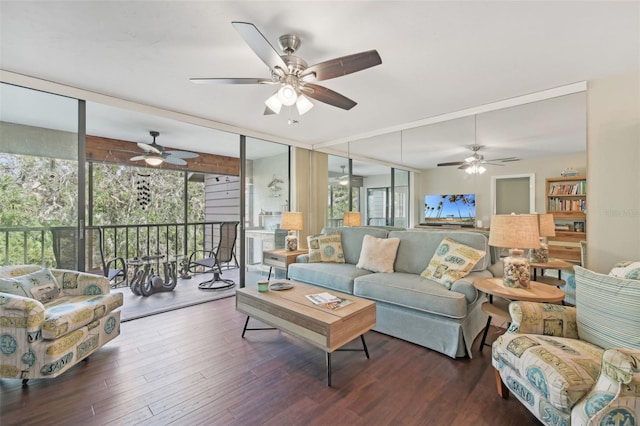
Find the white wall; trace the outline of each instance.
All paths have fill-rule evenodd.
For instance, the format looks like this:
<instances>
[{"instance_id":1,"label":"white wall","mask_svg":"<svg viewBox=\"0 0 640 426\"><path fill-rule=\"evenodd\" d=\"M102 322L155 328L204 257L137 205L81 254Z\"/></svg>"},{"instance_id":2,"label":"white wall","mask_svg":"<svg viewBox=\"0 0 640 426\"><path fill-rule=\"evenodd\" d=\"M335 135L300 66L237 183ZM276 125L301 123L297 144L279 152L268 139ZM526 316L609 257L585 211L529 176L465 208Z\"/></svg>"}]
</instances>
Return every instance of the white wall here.
<instances>
[{"instance_id":1,"label":"white wall","mask_svg":"<svg viewBox=\"0 0 640 426\"><path fill-rule=\"evenodd\" d=\"M546 157L509 163L505 163L505 166L487 166L488 171L481 175L470 175L454 167L443 167L423 171L418 175L419 185L413 195L414 212L418 223L422 215L422 207L424 203L424 195L428 194L467 193L476 193L476 217L483 221L483 226L489 226L492 213L491 184L492 176L512 175L534 173L535 177L536 212L546 212L545 191L545 179L551 177L559 177L563 169L570 167L577 169L580 174L586 174L586 151L585 153L565 156ZM592 196L589 192L588 199Z\"/></svg>"},{"instance_id":2,"label":"white wall","mask_svg":"<svg viewBox=\"0 0 640 426\"><path fill-rule=\"evenodd\" d=\"M587 220L587 267L599 272L608 272L616 262L624 260L640 260L640 75L637 71L631 73L588 82L587 103L587 149L589 158Z\"/></svg>"}]
</instances>

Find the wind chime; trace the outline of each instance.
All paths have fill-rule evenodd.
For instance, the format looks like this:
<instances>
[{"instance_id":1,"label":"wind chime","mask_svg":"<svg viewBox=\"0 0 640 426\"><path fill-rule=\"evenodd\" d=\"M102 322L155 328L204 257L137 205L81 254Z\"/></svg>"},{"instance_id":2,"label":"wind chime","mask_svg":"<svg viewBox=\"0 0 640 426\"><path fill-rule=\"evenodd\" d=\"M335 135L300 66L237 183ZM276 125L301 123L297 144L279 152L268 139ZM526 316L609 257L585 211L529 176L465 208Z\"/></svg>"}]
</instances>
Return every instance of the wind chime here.
<instances>
[{"instance_id":1,"label":"wind chime","mask_svg":"<svg viewBox=\"0 0 640 426\"><path fill-rule=\"evenodd\" d=\"M137 196L137 200L141 208L144 210L149 206L151 200L150 198L151 194L150 189L150 174L145 174L137 173L137 180L136 182L138 194Z\"/></svg>"}]
</instances>

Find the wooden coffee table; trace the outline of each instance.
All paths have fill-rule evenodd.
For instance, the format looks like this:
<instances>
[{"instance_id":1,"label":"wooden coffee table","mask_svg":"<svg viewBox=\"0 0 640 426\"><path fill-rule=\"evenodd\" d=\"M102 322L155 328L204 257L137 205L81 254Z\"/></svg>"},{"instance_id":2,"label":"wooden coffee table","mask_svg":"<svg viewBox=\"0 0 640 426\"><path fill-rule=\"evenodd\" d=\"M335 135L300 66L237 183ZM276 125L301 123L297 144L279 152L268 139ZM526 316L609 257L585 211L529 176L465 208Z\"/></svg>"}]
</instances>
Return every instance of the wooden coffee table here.
<instances>
[{"instance_id":1,"label":"wooden coffee table","mask_svg":"<svg viewBox=\"0 0 640 426\"><path fill-rule=\"evenodd\" d=\"M376 310L374 302L354 296L301 283L290 281L293 285L293 289L278 291L258 292L256 287L237 289L236 294L236 309L248 316L241 337L249 330L263 330L269 328L247 328L249 318L253 318L305 341L325 351L327 371L327 385L331 387L331 353L338 350L361 350L359 349L339 349L360 336L366 357L369 358L364 335L376 325ZM351 300L351 304L334 310L313 304L304 295L327 292L336 296Z\"/></svg>"},{"instance_id":2,"label":"wooden coffee table","mask_svg":"<svg viewBox=\"0 0 640 426\"><path fill-rule=\"evenodd\" d=\"M564 292L558 288L546 284L530 281L530 288L516 288L503 286L503 278L477 278L473 284L477 289L486 293L489 295L489 301L482 304L481 308L488 316L487 323L484 330L480 345L480 352L484 346L492 317L497 317L510 323L511 319L508 309L509 301L526 301L550 303L558 303L562 302L565 296ZM492 296L497 296L503 299L494 301Z\"/></svg>"}]
</instances>

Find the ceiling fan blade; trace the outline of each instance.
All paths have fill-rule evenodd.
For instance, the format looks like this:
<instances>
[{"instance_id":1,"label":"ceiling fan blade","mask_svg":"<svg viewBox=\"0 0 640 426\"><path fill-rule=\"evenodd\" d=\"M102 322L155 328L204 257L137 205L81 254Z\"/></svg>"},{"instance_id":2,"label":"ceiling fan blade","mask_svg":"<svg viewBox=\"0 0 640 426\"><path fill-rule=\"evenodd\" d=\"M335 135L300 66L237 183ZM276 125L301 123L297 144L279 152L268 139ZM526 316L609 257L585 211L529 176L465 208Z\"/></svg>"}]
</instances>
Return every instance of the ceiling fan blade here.
<instances>
[{"instance_id":1,"label":"ceiling fan blade","mask_svg":"<svg viewBox=\"0 0 640 426\"><path fill-rule=\"evenodd\" d=\"M461 165L458 168L458 169L463 170L468 169L466 168L472 167L472 164L470 163L465 163Z\"/></svg>"},{"instance_id":2,"label":"ceiling fan blade","mask_svg":"<svg viewBox=\"0 0 640 426\"><path fill-rule=\"evenodd\" d=\"M315 74L315 81L319 81L326 80L356 72L381 64L382 60L376 50L369 50L371 51L362 52L326 61L306 68L301 74L302 80L306 76Z\"/></svg>"},{"instance_id":3,"label":"ceiling fan blade","mask_svg":"<svg viewBox=\"0 0 640 426\"><path fill-rule=\"evenodd\" d=\"M264 63L271 69L278 67L285 71L288 69L286 64L278 53L258 29L253 24L244 22L232 22L232 24L249 46Z\"/></svg>"},{"instance_id":4,"label":"ceiling fan blade","mask_svg":"<svg viewBox=\"0 0 640 426\"><path fill-rule=\"evenodd\" d=\"M130 157L130 161L138 161L143 160L147 157L144 155L138 155L140 156L135 156L131 158Z\"/></svg>"},{"instance_id":5,"label":"ceiling fan blade","mask_svg":"<svg viewBox=\"0 0 640 426\"><path fill-rule=\"evenodd\" d=\"M489 161L485 161L481 163L484 165L501 166L506 166L503 164L495 163L487 162Z\"/></svg>"},{"instance_id":6,"label":"ceiling fan blade","mask_svg":"<svg viewBox=\"0 0 640 426\"><path fill-rule=\"evenodd\" d=\"M505 158L500 158L496 159L486 160L488 162L508 162L519 161L520 159L516 157L507 157Z\"/></svg>"},{"instance_id":7,"label":"ceiling fan blade","mask_svg":"<svg viewBox=\"0 0 640 426\"><path fill-rule=\"evenodd\" d=\"M279 83L270 79L258 78L190 78L190 82L198 84L276 84Z\"/></svg>"},{"instance_id":8,"label":"ceiling fan blade","mask_svg":"<svg viewBox=\"0 0 640 426\"><path fill-rule=\"evenodd\" d=\"M180 158L177 158L173 156L168 156L164 158L164 160L165 162L176 165L182 165L180 166L187 165L187 162Z\"/></svg>"},{"instance_id":9,"label":"ceiling fan blade","mask_svg":"<svg viewBox=\"0 0 640 426\"><path fill-rule=\"evenodd\" d=\"M455 162L450 162L442 163L438 163L437 166L458 166L466 163L462 161L457 161Z\"/></svg>"},{"instance_id":10,"label":"ceiling fan blade","mask_svg":"<svg viewBox=\"0 0 640 426\"><path fill-rule=\"evenodd\" d=\"M315 84L305 84L304 89L311 89L311 91L303 90L304 94L316 100L342 109L349 110L358 104L356 102L332 90Z\"/></svg>"},{"instance_id":11,"label":"ceiling fan blade","mask_svg":"<svg viewBox=\"0 0 640 426\"><path fill-rule=\"evenodd\" d=\"M140 142L138 142L137 145L138 147L146 152L154 153L156 154L160 154L163 152L160 150L155 146L148 144Z\"/></svg>"},{"instance_id":12,"label":"ceiling fan blade","mask_svg":"<svg viewBox=\"0 0 640 426\"><path fill-rule=\"evenodd\" d=\"M272 110L267 106L266 105L263 115L272 115L276 114L276 112Z\"/></svg>"},{"instance_id":13,"label":"ceiling fan blade","mask_svg":"<svg viewBox=\"0 0 640 426\"><path fill-rule=\"evenodd\" d=\"M184 151L165 151L165 154L169 154L167 155L174 158L189 159L196 158L200 156L196 153Z\"/></svg>"}]
</instances>

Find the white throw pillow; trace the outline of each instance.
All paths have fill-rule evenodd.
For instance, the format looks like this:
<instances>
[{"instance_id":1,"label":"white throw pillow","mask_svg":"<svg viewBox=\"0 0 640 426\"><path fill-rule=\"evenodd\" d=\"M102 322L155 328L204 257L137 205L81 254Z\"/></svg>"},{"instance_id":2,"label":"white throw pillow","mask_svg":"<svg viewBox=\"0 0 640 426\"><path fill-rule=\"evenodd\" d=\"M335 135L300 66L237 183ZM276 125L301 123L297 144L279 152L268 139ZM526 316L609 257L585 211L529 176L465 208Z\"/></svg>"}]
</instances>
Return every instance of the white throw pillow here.
<instances>
[{"instance_id":1,"label":"white throw pillow","mask_svg":"<svg viewBox=\"0 0 640 426\"><path fill-rule=\"evenodd\" d=\"M400 240L399 238L377 238L371 235L365 235L359 259L356 268L365 269L375 272L390 273L394 272L394 264Z\"/></svg>"},{"instance_id":2,"label":"white throw pillow","mask_svg":"<svg viewBox=\"0 0 640 426\"><path fill-rule=\"evenodd\" d=\"M430 279L439 283L450 289L453 283L469 274L474 267L484 256L485 252L459 243L449 238L444 238L436 250L427 267L421 274L422 277Z\"/></svg>"}]
</instances>

